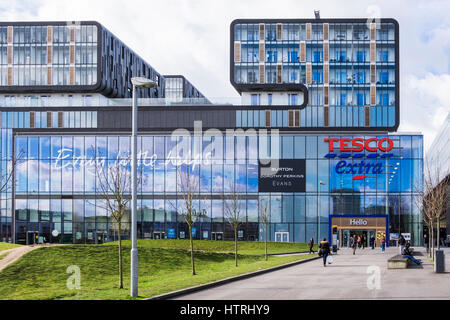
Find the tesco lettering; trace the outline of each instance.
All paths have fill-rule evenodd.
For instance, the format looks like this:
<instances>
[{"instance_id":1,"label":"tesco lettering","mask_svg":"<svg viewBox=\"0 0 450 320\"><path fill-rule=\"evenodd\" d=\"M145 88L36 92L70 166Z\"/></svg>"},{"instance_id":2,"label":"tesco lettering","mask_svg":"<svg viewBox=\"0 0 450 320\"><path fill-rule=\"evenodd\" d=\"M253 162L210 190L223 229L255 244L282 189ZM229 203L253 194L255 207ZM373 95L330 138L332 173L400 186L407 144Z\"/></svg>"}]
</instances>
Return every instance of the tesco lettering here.
<instances>
[{"instance_id":1,"label":"tesco lettering","mask_svg":"<svg viewBox=\"0 0 450 320\"><path fill-rule=\"evenodd\" d=\"M379 151L384 152L388 152L392 150L394 146L392 139L388 138L376 139L378 138L372 138L365 140L365 142L363 138L352 138L354 139L346 138L325 138L324 141L329 143L329 152L334 152L335 143L338 143L339 149L342 152L360 152L364 150L371 152L377 152Z\"/></svg>"}]
</instances>

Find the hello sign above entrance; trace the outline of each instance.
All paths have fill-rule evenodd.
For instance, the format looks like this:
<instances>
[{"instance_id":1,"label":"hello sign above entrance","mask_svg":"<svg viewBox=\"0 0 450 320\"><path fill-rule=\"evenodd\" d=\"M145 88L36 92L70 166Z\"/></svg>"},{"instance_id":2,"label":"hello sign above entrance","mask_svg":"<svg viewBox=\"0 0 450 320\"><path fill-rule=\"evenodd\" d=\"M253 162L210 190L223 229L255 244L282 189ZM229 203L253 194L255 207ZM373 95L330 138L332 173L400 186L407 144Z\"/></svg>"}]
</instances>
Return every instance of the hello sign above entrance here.
<instances>
[{"instance_id":1,"label":"hello sign above entrance","mask_svg":"<svg viewBox=\"0 0 450 320\"><path fill-rule=\"evenodd\" d=\"M368 221L364 219L350 219L350 226L366 226L368 225Z\"/></svg>"}]
</instances>

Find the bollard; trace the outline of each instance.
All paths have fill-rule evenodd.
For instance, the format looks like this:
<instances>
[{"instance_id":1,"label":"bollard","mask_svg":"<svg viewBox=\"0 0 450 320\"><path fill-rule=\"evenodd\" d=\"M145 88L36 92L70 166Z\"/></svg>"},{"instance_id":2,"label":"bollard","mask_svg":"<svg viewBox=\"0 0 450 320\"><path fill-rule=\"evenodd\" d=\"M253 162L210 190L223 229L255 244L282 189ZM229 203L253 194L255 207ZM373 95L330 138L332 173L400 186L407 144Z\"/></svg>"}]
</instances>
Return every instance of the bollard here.
<instances>
[{"instance_id":1,"label":"bollard","mask_svg":"<svg viewBox=\"0 0 450 320\"><path fill-rule=\"evenodd\" d=\"M436 250L435 252L434 271L437 273L444 273L445 271L445 258L444 251L442 250Z\"/></svg>"}]
</instances>

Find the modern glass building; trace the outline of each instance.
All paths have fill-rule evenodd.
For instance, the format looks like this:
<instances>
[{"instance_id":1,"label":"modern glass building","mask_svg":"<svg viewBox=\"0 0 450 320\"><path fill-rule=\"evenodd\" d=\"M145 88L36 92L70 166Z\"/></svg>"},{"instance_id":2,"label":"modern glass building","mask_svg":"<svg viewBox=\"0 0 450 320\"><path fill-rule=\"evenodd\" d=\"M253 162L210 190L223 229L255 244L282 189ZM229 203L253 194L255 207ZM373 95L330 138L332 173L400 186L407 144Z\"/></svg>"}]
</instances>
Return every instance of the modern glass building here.
<instances>
[{"instance_id":1,"label":"modern glass building","mask_svg":"<svg viewBox=\"0 0 450 320\"><path fill-rule=\"evenodd\" d=\"M166 102L159 99L139 99L138 171L142 177L138 190L138 237L143 238L188 238L188 229L183 220L183 191L177 178L179 170L187 170L199 181L193 206L201 213L194 225L194 239L230 240L235 237L226 217L226 198L238 195L241 220L238 231L239 240L260 241L265 239L261 215L262 203L266 204L269 217L268 240L299 242L325 237L342 246L347 246L349 236L356 233L379 239L400 233L410 233L412 243L417 246L422 240L422 220L419 208L415 207L416 186L422 186L423 147L421 134L395 133L399 120L398 99L391 105L379 105L375 100L362 104L337 104L335 100L314 100L313 95L327 94L384 92L393 97L398 96L398 24L393 20L381 20L381 30L373 28L361 20L316 20L291 21L234 21L231 25L231 82L244 97L241 105L205 103L169 103L173 97L166 94ZM37 239L65 243L100 243L116 239L116 227L104 205L96 173L97 163L129 167L131 120L131 100L106 98L70 103L66 96L37 106L29 106L24 99L14 105L5 103L1 110L1 169L6 172L14 156L20 156L10 188L1 193L1 240L32 244ZM282 50L276 55L284 56L284 49L299 45L299 61L281 63L279 81L268 81L268 76L255 76L258 81L248 81L249 67L235 61L238 47L243 60L245 41L257 41L265 49L271 46ZM331 83L331 70L349 70L364 69L369 79L375 70L390 70L394 83ZM357 52L357 44L369 54L385 46L394 62L349 60L332 61L336 51ZM311 61L315 48L329 49L327 61ZM312 83L312 71L328 70L327 81ZM270 30L274 25L275 38L254 38L261 31ZM332 44L340 29L348 37ZM291 70L299 72L297 79L287 84ZM314 30L322 31L321 39L311 36ZM377 39L382 30L387 30L387 38ZM269 70L272 62L264 62L263 70ZM252 39L247 38L250 28L256 32ZM360 40L354 38L360 28L362 33ZM165 90L173 88L166 78ZM304 63L305 81L300 79Z\"/></svg>"}]
</instances>

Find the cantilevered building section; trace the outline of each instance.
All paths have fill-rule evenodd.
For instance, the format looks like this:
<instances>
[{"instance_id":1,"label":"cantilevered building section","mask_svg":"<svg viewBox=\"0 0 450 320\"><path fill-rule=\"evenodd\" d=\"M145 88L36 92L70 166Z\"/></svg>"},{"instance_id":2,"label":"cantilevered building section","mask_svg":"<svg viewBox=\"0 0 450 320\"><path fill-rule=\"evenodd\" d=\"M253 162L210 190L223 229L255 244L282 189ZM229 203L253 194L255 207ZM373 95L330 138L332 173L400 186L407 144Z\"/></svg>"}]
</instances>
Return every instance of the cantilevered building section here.
<instances>
[{"instance_id":1,"label":"cantilevered building section","mask_svg":"<svg viewBox=\"0 0 450 320\"><path fill-rule=\"evenodd\" d=\"M297 127L328 127L332 129L343 128L378 128L394 132L399 126L399 70L398 23L393 19L381 19L371 22L366 19L239 19L232 22L230 33L230 79L232 84L242 96L243 104L260 105L285 105L300 106L301 110ZM306 118L307 112L313 116L312 122L308 123L301 120Z\"/></svg>"},{"instance_id":2,"label":"cantilevered building section","mask_svg":"<svg viewBox=\"0 0 450 320\"><path fill-rule=\"evenodd\" d=\"M208 99L189 81L185 77L181 75L164 75L166 87L165 94L166 99L170 101L175 103L179 102L188 103L210 103Z\"/></svg>"},{"instance_id":3,"label":"cantilevered building section","mask_svg":"<svg viewBox=\"0 0 450 320\"><path fill-rule=\"evenodd\" d=\"M0 93L98 93L110 98L123 98L130 97L132 88L130 79L135 76L143 76L158 82L158 87L139 91L140 97L149 98L164 98L164 78L153 68L98 22L91 21L81 22L0 22Z\"/></svg>"}]
</instances>

